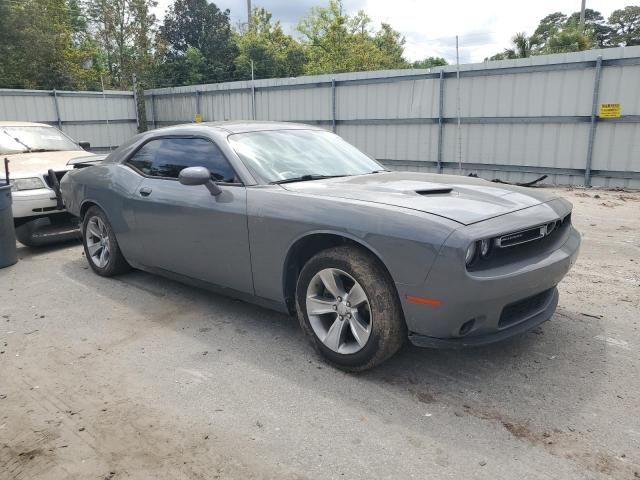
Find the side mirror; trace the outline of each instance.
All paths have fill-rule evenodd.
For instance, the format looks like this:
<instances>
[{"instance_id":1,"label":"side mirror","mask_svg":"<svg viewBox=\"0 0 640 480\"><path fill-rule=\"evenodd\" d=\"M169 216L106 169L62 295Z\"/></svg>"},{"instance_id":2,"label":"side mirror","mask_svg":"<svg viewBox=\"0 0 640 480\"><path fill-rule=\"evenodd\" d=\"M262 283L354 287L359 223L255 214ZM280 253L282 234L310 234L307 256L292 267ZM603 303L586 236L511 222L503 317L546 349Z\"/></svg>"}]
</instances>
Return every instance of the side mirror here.
<instances>
[{"instance_id":1,"label":"side mirror","mask_svg":"<svg viewBox=\"0 0 640 480\"><path fill-rule=\"evenodd\" d=\"M208 169L204 167L187 167L180 171L178 179L181 184L188 186L205 185L212 195L216 196L223 192L218 185L211 180L211 175Z\"/></svg>"},{"instance_id":2,"label":"side mirror","mask_svg":"<svg viewBox=\"0 0 640 480\"><path fill-rule=\"evenodd\" d=\"M87 151L89 151L91 146L90 142L85 141L81 141L77 143L81 148Z\"/></svg>"}]
</instances>

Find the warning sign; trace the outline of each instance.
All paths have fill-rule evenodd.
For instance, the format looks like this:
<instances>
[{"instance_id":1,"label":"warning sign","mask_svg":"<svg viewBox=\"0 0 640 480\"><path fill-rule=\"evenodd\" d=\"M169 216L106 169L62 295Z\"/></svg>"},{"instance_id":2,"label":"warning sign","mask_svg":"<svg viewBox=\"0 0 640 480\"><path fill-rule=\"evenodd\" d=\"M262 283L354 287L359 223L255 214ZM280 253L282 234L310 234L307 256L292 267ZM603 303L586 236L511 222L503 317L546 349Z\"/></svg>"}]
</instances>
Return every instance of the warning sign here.
<instances>
[{"instance_id":1,"label":"warning sign","mask_svg":"<svg viewBox=\"0 0 640 480\"><path fill-rule=\"evenodd\" d=\"M599 118L619 118L621 115L621 103L601 103L599 110Z\"/></svg>"},{"instance_id":2,"label":"warning sign","mask_svg":"<svg viewBox=\"0 0 640 480\"><path fill-rule=\"evenodd\" d=\"M196 113L194 118L194 122L197 123L201 123L202 121L202 115L200 113Z\"/></svg>"}]
</instances>

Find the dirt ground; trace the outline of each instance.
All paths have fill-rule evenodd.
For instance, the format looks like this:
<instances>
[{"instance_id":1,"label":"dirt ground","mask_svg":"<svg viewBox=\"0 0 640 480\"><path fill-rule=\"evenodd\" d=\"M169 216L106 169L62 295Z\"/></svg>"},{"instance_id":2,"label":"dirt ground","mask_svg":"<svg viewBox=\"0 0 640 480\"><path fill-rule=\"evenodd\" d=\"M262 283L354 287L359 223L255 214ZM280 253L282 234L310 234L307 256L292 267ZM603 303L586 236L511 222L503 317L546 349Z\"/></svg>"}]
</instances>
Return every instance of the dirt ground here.
<instances>
[{"instance_id":1,"label":"dirt ground","mask_svg":"<svg viewBox=\"0 0 640 480\"><path fill-rule=\"evenodd\" d=\"M20 263L0 271L0 479L268 479L410 478L547 479L640 479L640 192L561 189L574 204L573 221L584 236L580 260L562 284L559 309L551 321L532 332L494 346L461 351L425 350L407 346L388 363L368 373L350 376L325 365L310 349L292 318L137 271L112 280L98 277L89 270L78 243L43 249L19 248Z\"/></svg>"}]
</instances>

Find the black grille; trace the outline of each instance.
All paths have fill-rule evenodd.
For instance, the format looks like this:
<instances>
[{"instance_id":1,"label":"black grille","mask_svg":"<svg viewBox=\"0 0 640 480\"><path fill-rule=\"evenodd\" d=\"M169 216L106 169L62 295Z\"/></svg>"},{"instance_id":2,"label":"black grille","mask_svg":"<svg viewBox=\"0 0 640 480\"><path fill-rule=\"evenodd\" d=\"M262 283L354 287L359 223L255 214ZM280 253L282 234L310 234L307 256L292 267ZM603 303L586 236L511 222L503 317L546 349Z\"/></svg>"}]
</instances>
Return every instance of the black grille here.
<instances>
[{"instance_id":1,"label":"black grille","mask_svg":"<svg viewBox=\"0 0 640 480\"><path fill-rule=\"evenodd\" d=\"M67 172L68 171L56 171L58 172L54 172L56 177L59 183L62 178ZM47 184L50 188L53 188L53 185L49 176L50 175L45 175L45 177L44 177Z\"/></svg>"},{"instance_id":2,"label":"black grille","mask_svg":"<svg viewBox=\"0 0 640 480\"><path fill-rule=\"evenodd\" d=\"M513 303L506 306L503 310L498 324L499 328L505 327L524 320L532 316L542 309L543 309L553 292L553 288L535 295Z\"/></svg>"}]
</instances>

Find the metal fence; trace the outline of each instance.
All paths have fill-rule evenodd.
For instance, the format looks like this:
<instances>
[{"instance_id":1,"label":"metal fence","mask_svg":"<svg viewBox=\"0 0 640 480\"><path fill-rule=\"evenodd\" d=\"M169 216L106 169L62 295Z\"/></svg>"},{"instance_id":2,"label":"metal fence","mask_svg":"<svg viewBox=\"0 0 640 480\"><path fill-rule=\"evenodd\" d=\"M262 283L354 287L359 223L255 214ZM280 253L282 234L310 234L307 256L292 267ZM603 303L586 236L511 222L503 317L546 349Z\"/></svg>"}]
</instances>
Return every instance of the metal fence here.
<instances>
[{"instance_id":1,"label":"metal fence","mask_svg":"<svg viewBox=\"0 0 640 480\"><path fill-rule=\"evenodd\" d=\"M460 66L459 80L454 66L435 69L369 72L236 82L150 90L145 92L146 119L150 128L186 122L248 119L304 122L332 130L393 169L454 173L476 173L483 177L514 181L529 181L546 173L548 183L640 188L640 47L627 47ZM94 150L105 150L117 146L137 132L136 103L132 91L84 92L23 90L0 90L0 120L36 121L56 125L77 140L90 141ZM621 104L621 115L616 118L599 118L598 111L601 103Z\"/></svg>"},{"instance_id":2,"label":"metal fence","mask_svg":"<svg viewBox=\"0 0 640 480\"><path fill-rule=\"evenodd\" d=\"M39 122L55 126L77 141L89 141L93 151L108 151L137 133L137 122L136 105L133 92L121 91L86 92L31 90L14 90L0 89L0 120Z\"/></svg>"},{"instance_id":3,"label":"metal fence","mask_svg":"<svg viewBox=\"0 0 640 480\"><path fill-rule=\"evenodd\" d=\"M459 85L455 66L426 70L407 70L355 73L283 79L274 79L149 90L145 92L147 120L150 127L195 121L196 114L204 121L244 119L294 121L318 125L334 131L391 168L449 173L476 173L486 178L499 178L509 181L528 181L546 173L548 183L608 186L640 187L640 47L627 47L460 66ZM598 117L599 103L619 103L623 111L621 117L606 119ZM460 127L457 116L459 94Z\"/></svg>"}]
</instances>

